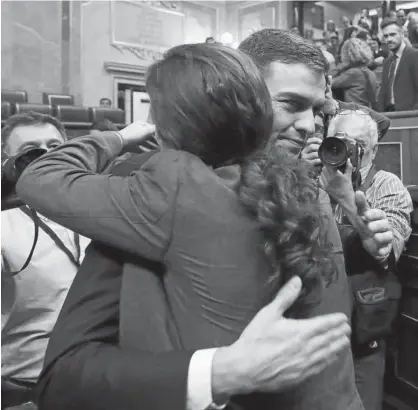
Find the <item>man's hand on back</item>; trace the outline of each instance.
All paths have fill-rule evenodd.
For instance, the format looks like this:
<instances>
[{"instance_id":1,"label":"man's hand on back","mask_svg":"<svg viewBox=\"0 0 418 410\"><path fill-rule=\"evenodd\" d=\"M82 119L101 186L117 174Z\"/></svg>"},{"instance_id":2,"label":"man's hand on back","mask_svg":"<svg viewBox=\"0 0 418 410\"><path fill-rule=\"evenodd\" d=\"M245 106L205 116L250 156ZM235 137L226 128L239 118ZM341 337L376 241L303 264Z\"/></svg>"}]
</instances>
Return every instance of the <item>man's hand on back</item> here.
<instances>
[{"instance_id":1,"label":"man's hand on back","mask_svg":"<svg viewBox=\"0 0 418 410\"><path fill-rule=\"evenodd\" d=\"M350 344L350 328L347 317L341 313L319 316L314 318L297 320L284 318L283 314L296 300L301 290L302 284L299 278L295 277L283 286L274 300L257 314L236 342L230 346L217 349L214 356L212 370L212 387L214 400L218 398L223 402L226 397L254 392L277 392L298 384L321 371L337 359L338 354Z\"/></svg>"}]
</instances>

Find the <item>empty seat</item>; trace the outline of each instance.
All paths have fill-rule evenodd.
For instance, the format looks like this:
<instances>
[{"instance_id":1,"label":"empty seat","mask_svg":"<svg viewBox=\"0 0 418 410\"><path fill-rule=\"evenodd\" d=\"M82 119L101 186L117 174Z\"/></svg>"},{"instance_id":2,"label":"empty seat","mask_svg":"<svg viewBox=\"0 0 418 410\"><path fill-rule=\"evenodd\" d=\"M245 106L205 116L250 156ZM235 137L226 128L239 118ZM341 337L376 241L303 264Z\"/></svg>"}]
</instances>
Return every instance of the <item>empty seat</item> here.
<instances>
[{"instance_id":1,"label":"empty seat","mask_svg":"<svg viewBox=\"0 0 418 410\"><path fill-rule=\"evenodd\" d=\"M89 129L92 124L90 120L90 115L89 108L81 106L62 105L58 105L55 107L56 113L56 117L62 122L65 127L75 128L80 129L80 128Z\"/></svg>"},{"instance_id":2,"label":"empty seat","mask_svg":"<svg viewBox=\"0 0 418 410\"><path fill-rule=\"evenodd\" d=\"M27 101L27 92L23 90L1 90L1 100L3 101L7 101L11 103L26 103Z\"/></svg>"},{"instance_id":3,"label":"empty seat","mask_svg":"<svg viewBox=\"0 0 418 410\"><path fill-rule=\"evenodd\" d=\"M26 113L32 111L43 114L54 116L54 111L52 106L50 105L41 104L27 103L16 103L15 106L15 113L17 114L22 113Z\"/></svg>"},{"instance_id":4,"label":"empty seat","mask_svg":"<svg viewBox=\"0 0 418 410\"><path fill-rule=\"evenodd\" d=\"M2 101L1 104L1 119L2 123L6 121L13 113L13 106L10 102L6 101Z\"/></svg>"},{"instance_id":5,"label":"empty seat","mask_svg":"<svg viewBox=\"0 0 418 410\"><path fill-rule=\"evenodd\" d=\"M90 107L90 121L93 123L97 122L101 122L107 119L113 123L119 128L124 127L125 125L125 114L123 110L117 108L103 107Z\"/></svg>"},{"instance_id":6,"label":"empty seat","mask_svg":"<svg viewBox=\"0 0 418 410\"><path fill-rule=\"evenodd\" d=\"M43 98L43 102L44 104L53 105L74 105L74 100L72 95L63 94L51 93L45 93L45 92L42 94Z\"/></svg>"}]
</instances>

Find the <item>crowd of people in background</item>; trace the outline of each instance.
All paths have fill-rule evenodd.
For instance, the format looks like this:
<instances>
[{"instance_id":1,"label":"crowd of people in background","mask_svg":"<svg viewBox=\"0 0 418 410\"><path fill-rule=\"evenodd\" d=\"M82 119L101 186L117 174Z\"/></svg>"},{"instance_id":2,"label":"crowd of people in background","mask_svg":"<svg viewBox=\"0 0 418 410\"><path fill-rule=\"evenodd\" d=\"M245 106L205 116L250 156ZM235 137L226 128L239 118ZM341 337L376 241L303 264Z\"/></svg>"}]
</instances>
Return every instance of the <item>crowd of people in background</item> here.
<instances>
[{"instance_id":1,"label":"crowd of people in background","mask_svg":"<svg viewBox=\"0 0 418 410\"><path fill-rule=\"evenodd\" d=\"M379 111L401 111L418 109L418 13L412 12L406 14L405 10L389 11L383 16L380 8L373 21L369 16L369 11L365 8L355 25L347 16L341 18L342 28L338 28L333 20L327 22L322 38L314 40L314 33L312 29L305 30L304 36L320 47L330 66L329 72L332 76L332 87L335 97L339 100L361 104ZM405 75L398 75L403 71ZM396 98L397 94L403 97ZM407 51L403 53L405 47Z\"/></svg>"},{"instance_id":2,"label":"crowd of people in background","mask_svg":"<svg viewBox=\"0 0 418 410\"><path fill-rule=\"evenodd\" d=\"M203 44L176 46L149 69L146 86L151 100L150 123L134 123L121 130L108 119L93 124L87 136L68 142L64 126L54 117L36 113L20 114L9 118L2 130L2 151L9 159L35 147L46 152L22 174L15 191L26 205L2 214L2 290L7 297L2 301L2 408L37 402L41 410L85 408L95 409L144 407L154 409L255 408L382 410L386 338L392 332L393 316L385 315L385 329L373 327L373 314L358 315L361 305L351 297L379 287L397 303L400 284L393 273L410 235L411 197L396 175L374 168L378 144L390 126L390 120L376 111L418 110L418 14L392 11L371 21L366 9L355 24L343 16L341 30L330 20L321 40L314 39L312 30L305 31L305 39L286 30L266 29L251 34L236 50L219 45L212 36ZM347 161L342 172L325 165L315 179L312 172L321 162L319 148L323 138L349 135L361 149L358 170L361 192L351 182L352 163ZM294 294L283 302L283 292L290 292L286 280L293 280ZM318 132L317 124L327 116L331 121ZM99 106L112 107L112 101L104 96ZM279 369L282 361L290 376ZM265 370L266 361L275 373ZM350 226L349 235L341 228Z\"/></svg>"},{"instance_id":3,"label":"crowd of people in background","mask_svg":"<svg viewBox=\"0 0 418 410\"><path fill-rule=\"evenodd\" d=\"M342 49L346 41L353 38L357 38L367 43L373 54L374 60L370 65L372 69L383 65L383 60L389 54L386 42L384 40L383 32L381 26L383 19L390 19L397 22L402 29L405 43L410 46L418 49L418 13L410 11L407 15L404 10L390 11L383 17L380 9L378 9L377 19L370 19L368 9L364 9L361 16L355 24L348 17L344 16L341 19L342 28L337 28L336 23L330 19L327 23L322 38L314 41L333 56L337 65L342 63ZM313 31L308 29L305 32L306 39L313 35Z\"/></svg>"}]
</instances>

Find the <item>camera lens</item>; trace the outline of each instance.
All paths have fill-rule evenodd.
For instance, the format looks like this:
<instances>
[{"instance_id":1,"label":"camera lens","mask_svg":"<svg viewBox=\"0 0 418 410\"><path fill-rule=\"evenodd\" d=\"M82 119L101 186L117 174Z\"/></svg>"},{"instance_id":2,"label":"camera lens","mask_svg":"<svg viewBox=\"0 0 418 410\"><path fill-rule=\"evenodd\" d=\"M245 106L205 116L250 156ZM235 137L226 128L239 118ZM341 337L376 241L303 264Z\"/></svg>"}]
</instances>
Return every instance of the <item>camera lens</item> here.
<instances>
[{"instance_id":1,"label":"camera lens","mask_svg":"<svg viewBox=\"0 0 418 410\"><path fill-rule=\"evenodd\" d=\"M40 148L35 148L27 151L23 153L16 157L14 164L16 170L17 176L18 179L20 176L26 168L28 166L34 161L39 158L47 152L47 150Z\"/></svg>"},{"instance_id":2,"label":"camera lens","mask_svg":"<svg viewBox=\"0 0 418 410\"><path fill-rule=\"evenodd\" d=\"M344 141L338 138L333 137L329 137L324 139L324 140L320 146L318 153L321 160L323 164L333 167L338 167L342 166L347 162L348 156L348 152L347 147Z\"/></svg>"}]
</instances>

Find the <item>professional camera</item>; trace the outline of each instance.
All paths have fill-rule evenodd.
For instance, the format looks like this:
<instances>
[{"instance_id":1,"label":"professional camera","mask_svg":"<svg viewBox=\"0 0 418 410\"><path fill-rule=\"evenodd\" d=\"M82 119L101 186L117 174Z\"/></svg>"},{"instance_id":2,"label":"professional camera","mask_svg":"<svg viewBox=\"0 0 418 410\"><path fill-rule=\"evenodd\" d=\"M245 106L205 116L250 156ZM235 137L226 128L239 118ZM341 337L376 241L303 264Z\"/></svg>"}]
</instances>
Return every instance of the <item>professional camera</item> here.
<instances>
[{"instance_id":1,"label":"professional camera","mask_svg":"<svg viewBox=\"0 0 418 410\"><path fill-rule=\"evenodd\" d=\"M342 172L345 172L347 162L350 158L354 173L360 169L361 162L364 152L364 150L362 146L354 140L348 137L346 133L342 132L338 132L334 137L326 137L320 146L318 153L323 165L336 168Z\"/></svg>"},{"instance_id":2,"label":"professional camera","mask_svg":"<svg viewBox=\"0 0 418 410\"><path fill-rule=\"evenodd\" d=\"M35 160L47 152L47 150L38 148L34 148L20 153L15 156L6 159L2 164L1 187L1 210L3 211L22 206L24 203L16 196L15 189L16 184L19 178L27 166Z\"/></svg>"}]
</instances>

